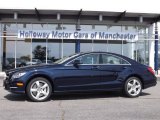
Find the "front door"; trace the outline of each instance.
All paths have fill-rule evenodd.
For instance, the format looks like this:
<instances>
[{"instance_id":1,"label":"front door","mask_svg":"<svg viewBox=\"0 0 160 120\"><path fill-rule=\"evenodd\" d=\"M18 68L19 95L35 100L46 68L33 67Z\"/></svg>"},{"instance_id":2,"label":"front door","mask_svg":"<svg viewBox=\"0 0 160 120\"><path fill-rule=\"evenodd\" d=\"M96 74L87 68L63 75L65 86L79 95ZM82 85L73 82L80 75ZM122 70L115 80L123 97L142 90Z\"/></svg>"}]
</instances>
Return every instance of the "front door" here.
<instances>
[{"instance_id":1,"label":"front door","mask_svg":"<svg viewBox=\"0 0 160 120\"><path fill-rule=\"evenodd\" d=\"M97 89L97 80L98 82L101 78L101 71L99 69L99 54L95 54L91 53L93 54L86 54L79 57L72 61L68 64L64 66L63 72L62 76L63 76L62 78L56 81L57 87L56 89L59 91L85 91L93 89ZM78 66L74 66L73 64L75 60L80 60L81 65L80 63Z\"/></svg>"}]
</instances>

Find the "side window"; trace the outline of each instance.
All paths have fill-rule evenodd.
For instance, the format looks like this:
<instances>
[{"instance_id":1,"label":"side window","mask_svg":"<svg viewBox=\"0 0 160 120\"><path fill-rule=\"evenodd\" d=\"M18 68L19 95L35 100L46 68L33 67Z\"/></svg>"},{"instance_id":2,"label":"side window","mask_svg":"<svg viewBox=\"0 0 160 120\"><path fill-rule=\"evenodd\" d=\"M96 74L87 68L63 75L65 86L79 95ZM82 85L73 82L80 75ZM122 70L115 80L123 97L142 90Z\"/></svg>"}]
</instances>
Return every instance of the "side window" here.
<instances>
[{"instance_id":1,"label":"side window","mask_svg":"<svg viewBox=\"0 0 160 120\"><path fill-rule=\"evenodd\" d=\"M99 64L99 54L86 54L88 55L84 55L74 60L80 60L81 64ZM72 63L73 62L69 63L72 64Z\"/></svg>"},{"instance_id":2,"label":"side window","mask_svg":"<svg viewBox=\"0 0 160 120\"><path fill-rule=\"evenodd\" d=\"M130 64L128 62L119 57L111 55L103 54L102 53L102 58L101 62L102 60L101 64L108 64L112 65L112 64L116 65L117 63L117 65L122 64Z\"/></svg>"}]
</instances>

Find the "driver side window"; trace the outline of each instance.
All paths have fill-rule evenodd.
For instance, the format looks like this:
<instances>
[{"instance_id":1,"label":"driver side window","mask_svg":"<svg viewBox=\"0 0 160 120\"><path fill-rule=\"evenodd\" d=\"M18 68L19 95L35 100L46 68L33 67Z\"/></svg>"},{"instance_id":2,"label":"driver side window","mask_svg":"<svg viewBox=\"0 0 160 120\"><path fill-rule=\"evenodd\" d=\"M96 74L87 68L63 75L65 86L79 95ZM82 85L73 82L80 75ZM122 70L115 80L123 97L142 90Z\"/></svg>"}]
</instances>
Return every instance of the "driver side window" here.
<instances>
[{"instance_id":1,"label":"driver side window","mask_svg":"<svg viewBox=\"0 0 160 120\"><path fill-rule=\"evenodd\" d=\"M89 64L87 65L92 64L99 64L99 54L86 54L88 55L84 55L74 60L80 60L80 63L83 64ZM72 63L73 63L73 62L72 61Z\"/></svg>"}]
</instances>

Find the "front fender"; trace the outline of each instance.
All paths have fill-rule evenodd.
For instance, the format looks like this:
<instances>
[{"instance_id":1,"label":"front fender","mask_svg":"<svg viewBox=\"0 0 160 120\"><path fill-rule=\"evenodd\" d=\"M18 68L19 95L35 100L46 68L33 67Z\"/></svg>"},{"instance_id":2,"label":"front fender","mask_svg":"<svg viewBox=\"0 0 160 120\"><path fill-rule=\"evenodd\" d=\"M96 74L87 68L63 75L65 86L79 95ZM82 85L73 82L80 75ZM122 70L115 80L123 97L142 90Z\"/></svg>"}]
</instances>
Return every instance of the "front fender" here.
<instances>
[{"instance_id":1,"label":"front fender","mask_svg":"<svg viewBox=\"0 0 160 120\"><path fill-rule=\"evenodd\" d=\"M43 71L35 71L37 72L33 71L35 72L30 72L27 76L27 78L26 76L24 82L25 80L25 85L27 88L28 83L33 79L37 77L42 77L48 79L46 80L50 80L49 81L53 86L53 79L51 74L47 72Z\"/></svg>"}]
</instances>

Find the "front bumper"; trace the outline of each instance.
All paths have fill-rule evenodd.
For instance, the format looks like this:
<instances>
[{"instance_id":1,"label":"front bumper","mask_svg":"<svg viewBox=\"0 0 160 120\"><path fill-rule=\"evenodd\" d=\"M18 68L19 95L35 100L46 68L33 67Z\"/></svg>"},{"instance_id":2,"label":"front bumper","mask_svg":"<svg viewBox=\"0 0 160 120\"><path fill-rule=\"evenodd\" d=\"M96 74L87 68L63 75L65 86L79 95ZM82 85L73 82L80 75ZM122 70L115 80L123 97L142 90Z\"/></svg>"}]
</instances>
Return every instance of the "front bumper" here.
<instances>
[{"instance_id":1,"label":"front bumper","mask_svg":"<svg viewBox=\"0 0 160 120\"><path fill-rule=\"evenodd\" d=\"M25 93L25 87L20 87L16 86L16 82L11 83L13 82L11 82L6 78L3 82L4 89L10 92L17 93Z\"/></svg>"}]
</instances>

